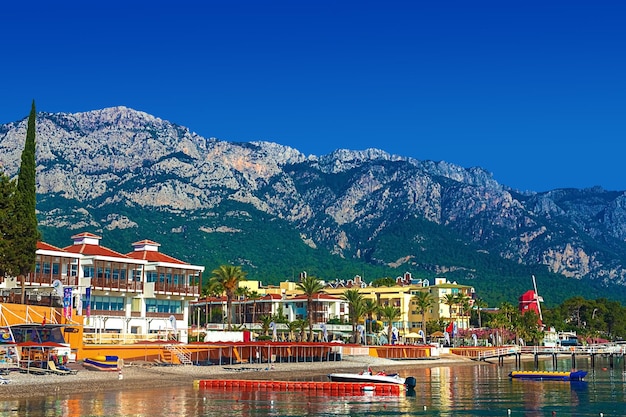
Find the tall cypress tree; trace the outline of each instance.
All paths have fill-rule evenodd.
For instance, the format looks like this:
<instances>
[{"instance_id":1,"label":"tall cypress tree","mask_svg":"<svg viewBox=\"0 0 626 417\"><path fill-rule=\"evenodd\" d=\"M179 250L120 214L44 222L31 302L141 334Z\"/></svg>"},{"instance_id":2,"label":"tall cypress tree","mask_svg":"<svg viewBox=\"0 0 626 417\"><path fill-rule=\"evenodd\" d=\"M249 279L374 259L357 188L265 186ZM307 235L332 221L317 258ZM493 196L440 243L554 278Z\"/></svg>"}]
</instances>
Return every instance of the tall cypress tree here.
<instances>
[{"instance_id":1,"label":"tall cypress tree","mask_svg":"<svg viewBox=\"0 0 626 417\"><path fill-rule=\"evenodd\" d=\"M36 117L35 102L34 99L28 121L25 145L21 157L21 163L18 176L16 199L16 215L19 231L14 242L16 253L17 265L22 289L21 294L21 302L25 302L25 276L34 271L36 256L36 249L37 243L40 238L36 214L36 184L35 137Z\"/></svg>"},{"instance_id":2,"label":"tall cypress tree","mask_svg":"<svg viewBox=\"0 0 626 417\"><path fill-rule=\"evenodd\" d=\"M16 181L10 179L5 173L0 173L0 277L14 277L19 274L15 257L14 243L15 241L17 223L15 218L16 188Z\"/></svg>"}]
</instances>

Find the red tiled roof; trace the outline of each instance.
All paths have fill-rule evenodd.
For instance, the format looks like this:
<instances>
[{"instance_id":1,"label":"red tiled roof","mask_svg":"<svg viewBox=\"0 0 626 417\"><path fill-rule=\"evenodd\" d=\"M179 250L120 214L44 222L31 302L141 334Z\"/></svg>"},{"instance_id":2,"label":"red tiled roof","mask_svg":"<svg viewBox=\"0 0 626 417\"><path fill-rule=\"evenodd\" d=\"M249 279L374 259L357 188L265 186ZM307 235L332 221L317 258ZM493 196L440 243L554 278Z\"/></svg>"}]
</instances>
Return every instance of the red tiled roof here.
<instances>
[{"instance_id":1,"label":"red tiled roof","mask_svg":"<svg viewBox=\"0 0 626 417\"><path fill-rule=\"evenodd\" d=\"M324 293L318 293L313 296L313 300L339 300L340 298ZM298 300L300 299L307 300L307 296L303 294L299 295L297 295L292 298L294 300Z\"/></svg>"},{"instance_id":2,"label":"red tiled roof","mask_svg":"<svg viewBox=\"0 0 626 417\"><path fill-rule=\"evenodd\" d=\"M113 250L99 245L91 244L73 244L62 249L72 253L79 253L84 255L93 256L105 256L125 258L129 258L128 256L124 255Z\"/></svg>"},{"instance_id":3,"label":"red tiled roof","mask_svg":"<svg viewBox=\"0 0 626 417\"><path fill-rule=\"evenodd\" d=\"M57 247L52 245L45 242L38 241L36 247L37 249L55 251L63 251L63 249Z\"/></svg>"},{"instance_id":4,"label":"red tiled roof","mask_svg":"<svg viewBox=\"0 0 626 417\"><path fill-rule=\"evenodd\" d=\"M190 265L187 263L182 261L168 255L155 251L147 251L134 251L126 254L126 256L134 259L145 260L152 262L164 262L185 265Z\"/></svg>"},{"instance_id":5,"label":"red tiled roof","mask_svg":"<svg viewBox=\"0 0 626 417\"><path fill-rule=\"evenodd\" d=\"M160 246L160 244L154 241L147 239L143 239L143 240L133 243L132 246L152 245L158 246Z\"/></svg>"},{"instance_id":6,"label":"red tiled roof","mask_svg":"<svg viewBox=\"0 0 626 417\"><path fill-rule=\"evenodd\" d=\"M96 235L88 232L82 232L78 234L72 236L71 239L74 239L82 237L87 237L92 238L101 239L101 236Z\"/></svg>"}]
</instances>

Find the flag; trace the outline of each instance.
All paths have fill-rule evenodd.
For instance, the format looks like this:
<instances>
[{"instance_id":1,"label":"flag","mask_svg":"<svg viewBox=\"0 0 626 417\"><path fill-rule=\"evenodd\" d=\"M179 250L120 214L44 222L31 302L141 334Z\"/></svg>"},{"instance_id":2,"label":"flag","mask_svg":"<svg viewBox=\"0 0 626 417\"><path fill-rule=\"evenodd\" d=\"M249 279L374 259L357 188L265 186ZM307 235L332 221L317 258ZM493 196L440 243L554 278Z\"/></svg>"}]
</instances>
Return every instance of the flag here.
<instances>
[{"instance_id":1,"label":"flag","mask_svg":"<svg viewBox=\"0 0 626 417\"><path fill-rule=\"evenodd\" d=\"M450 334L452 334L454 329L454 323L452 320L446 328L445 331L449 333Z\"/></svg>"}]
</instances>

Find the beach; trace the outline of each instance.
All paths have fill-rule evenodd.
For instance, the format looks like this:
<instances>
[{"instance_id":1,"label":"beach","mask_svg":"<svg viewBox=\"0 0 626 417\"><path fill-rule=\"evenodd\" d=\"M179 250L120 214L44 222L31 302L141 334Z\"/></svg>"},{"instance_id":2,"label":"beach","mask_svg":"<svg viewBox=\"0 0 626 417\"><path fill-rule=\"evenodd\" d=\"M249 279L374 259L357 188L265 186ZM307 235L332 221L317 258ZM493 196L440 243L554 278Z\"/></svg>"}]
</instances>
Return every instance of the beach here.
<instances>
[{"instance_id":1,"label":"beach","mask_svg":"<svg viewBox=\"0 0 626 417\"><path fill-rule=\"evenodd\" d=\"M216 365L204 366L182 365L162 366L147 362L134 362L126 363L121 372L106 372L89 370L78 364L71 364L73 369L78 369L77 375L37 375L12 372L6 377L12 382L0 386L0 394L4 400L11 399L55 395L64 395L111 390L140 389L146 387L155 388L191 384L196 380L209 379L230 379L305 380L323 376L331 372L358 372L371 367L376 370L385 370L399 372L404 368L470 365L477 366L485 364L460 356L447 354L431 360L405 360L399 361L368 356L344 356L343 361L289 363Z\"/></svg>"}]
</instances>

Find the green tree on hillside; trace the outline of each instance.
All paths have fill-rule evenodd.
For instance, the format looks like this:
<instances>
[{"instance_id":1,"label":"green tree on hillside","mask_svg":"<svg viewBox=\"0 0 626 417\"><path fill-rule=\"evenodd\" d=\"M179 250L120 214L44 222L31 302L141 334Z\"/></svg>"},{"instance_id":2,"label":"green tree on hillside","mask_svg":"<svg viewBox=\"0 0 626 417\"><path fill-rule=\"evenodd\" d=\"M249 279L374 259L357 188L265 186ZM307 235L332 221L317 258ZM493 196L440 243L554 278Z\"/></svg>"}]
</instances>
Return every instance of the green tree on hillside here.
<instances>
[{"instance_id":1,"label":"green tree on hillside","mask_svg":"<svg viewBox=\"0 0 626 417\"><path fill-rule=\"evenodd\" d=\"M21 157L21 162L18 176L15 208L16 212L16 236L12 243L15 249L16 255L17 267L22 288L21 295L21 303L25 302L25 277L34 270L35 265L37 244L40 238L36 214L36 182L35 139L36 117L35 103L33 99L31 110L28 121L25 145Z\"/></svg>"}]
</instances>

